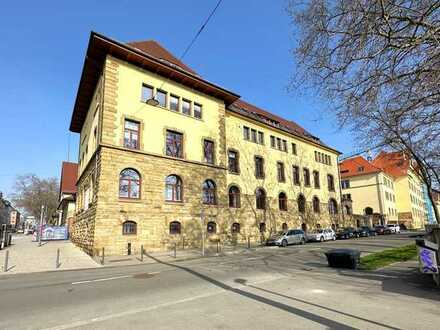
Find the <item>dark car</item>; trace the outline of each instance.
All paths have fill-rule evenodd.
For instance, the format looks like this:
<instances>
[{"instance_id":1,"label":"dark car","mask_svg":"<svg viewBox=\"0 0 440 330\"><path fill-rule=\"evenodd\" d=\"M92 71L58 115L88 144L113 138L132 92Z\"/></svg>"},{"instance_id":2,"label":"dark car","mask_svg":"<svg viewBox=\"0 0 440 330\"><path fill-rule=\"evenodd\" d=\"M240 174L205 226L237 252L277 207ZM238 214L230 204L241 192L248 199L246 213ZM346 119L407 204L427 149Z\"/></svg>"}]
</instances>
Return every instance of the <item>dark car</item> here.
<instances>
[{"instance_id":1,"label":"dark car","mask_svg":"<svg viewBox=\"0 0 440 330\"><path fill-rule=\"evenodd\" d=\"M391 229L388 228L388 227L380 225L376 226L375 225L375 230L378 236L379 235L386 235L391 234Z\"/></svg>"},{"instance_id":2,"label":"dark car","mask_svg":"<svg viewBox=\"0 0 440 330\"><path fill-rule=\"evenodd\" d=\"M363 237L376 236L376 230L368 226L362 226L358 228L359 235Z\"/></svg>"},{"instance_id":3,"label":"dark car","mask_svg":"<svg viewBox=\"0 0 440 330\"><path fill-rule=\"evenodd\" d=\"M336 233L336 238L339 239L349 239L354 237L358 237L358 235L354 227L347 227L345 228L339 229Z\"/></svg>"}]
</instances>

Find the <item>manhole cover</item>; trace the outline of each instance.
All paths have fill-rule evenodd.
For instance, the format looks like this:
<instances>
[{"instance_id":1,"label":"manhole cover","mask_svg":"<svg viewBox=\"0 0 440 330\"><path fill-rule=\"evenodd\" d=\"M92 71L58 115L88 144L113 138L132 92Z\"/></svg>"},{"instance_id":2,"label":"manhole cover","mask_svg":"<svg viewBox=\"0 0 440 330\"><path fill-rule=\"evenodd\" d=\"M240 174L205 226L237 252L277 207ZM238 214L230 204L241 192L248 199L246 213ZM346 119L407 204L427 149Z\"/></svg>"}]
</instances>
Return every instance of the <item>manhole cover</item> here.
<instances>
[{"instance_id":1,"label":"manhole cover","mask_svg":"<svg viewBox=\"0 0 440 330\"><path fill-rule=\"evenodd\" d=\"M137 274L133 275L133 278L138 279L145 279L150 278L154 276L154 274L148 273L139 273L141 274Z\"/></svg>"}]
</instances>

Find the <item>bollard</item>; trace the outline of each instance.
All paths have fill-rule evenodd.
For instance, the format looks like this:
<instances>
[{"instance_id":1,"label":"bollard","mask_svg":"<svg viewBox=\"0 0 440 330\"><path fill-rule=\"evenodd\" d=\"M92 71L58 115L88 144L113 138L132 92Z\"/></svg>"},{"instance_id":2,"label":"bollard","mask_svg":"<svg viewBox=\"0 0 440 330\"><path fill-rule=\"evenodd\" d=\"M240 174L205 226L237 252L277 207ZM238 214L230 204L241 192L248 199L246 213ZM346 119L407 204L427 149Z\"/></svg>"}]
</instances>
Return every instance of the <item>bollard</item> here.
<instances>
[{"instance_id":1,"label":"bollard","mask_svg":"<svg viewBox=\"0 0 440 330\"><path fill-rule=\"evenodd\" d=\"M101 262L101 264L104 265L104 246L102 249Z\"/></svg>"},{"instance_id":2,"label":"bollard","mask_svg":"<svg viewBox=\"0 0 440 330\"><path fill-rule=\"evenodd\" d=\"M58 247L57 251L56 262L56 268L59 268L60 264L60 250Z\"/></svg>"},{"instance_id":3,"label":"bollard","mask_svg":"<svg viewBox=\"0 0 440 330\"><path fill-rule=\"evenodd\" d=\"M250 249L250 237L248 237L247 240L248 245L248 249Z\"/></svg>"},{"instance_id":4,"label":"bollard","mask_svg":"<svg viewBox=\"0 0 440 330\"><path fill-rule=\"evenodd\" d=\"M141 245L141 260L143 263L144 250L143 245Z\"/></svg>"},{"instance_id":5,"label":"bollard","mask_svg":"<svg viewBox=\"0 0 440 330\"><path fill-rule=\"evenodd\" d=\"M174 243L174 258L176 258L177 250L177 243Z\"/></svg>"},{"instance_id":6,"label":"bollard","mask_svg":"<svg viewBox=\"0 0 440 330\"><path fill-rule=\"evenodd\" d=\"M217 254L219 254L219 242L217 239Z\"/></svg>"},{"instance_id":7,"label":"bollard","mask_svg":"<svg viewBox=\"0 0 440 330\"><path fill-rule=\"evenodd\" d=\"M131 255L131 244L129 241L127 248L127 255Z\"/></svg>"},{"instance_id":8,"label":"bollard","mask_svg":"<svg viewBox=\"0 0 440 330\"><path fill-rule=\"evenodd\" d=\"M8 262L9 254L9 250L6 250L5 253L4 268L4 272L7 272L8 270Z\"/></svg>"}]
</instances>

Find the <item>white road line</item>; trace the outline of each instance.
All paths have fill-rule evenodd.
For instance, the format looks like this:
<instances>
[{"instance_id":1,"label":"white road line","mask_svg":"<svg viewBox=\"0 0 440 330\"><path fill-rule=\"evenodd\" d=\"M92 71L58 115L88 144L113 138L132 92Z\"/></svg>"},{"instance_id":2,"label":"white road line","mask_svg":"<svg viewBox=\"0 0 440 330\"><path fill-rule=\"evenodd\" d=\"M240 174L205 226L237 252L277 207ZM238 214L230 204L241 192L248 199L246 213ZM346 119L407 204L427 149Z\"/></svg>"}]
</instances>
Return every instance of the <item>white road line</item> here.
<instances>
[{"instance_id":1,"label":"white road line","mask_svg":"<svg viewBox=\"0 0 440 330\"><path fill-rule=\"evenodd\" d=\"M162 308L193 301L200 299L211 297L217 295L227 292L225 289L220 289L215 291L186 298L152 306L130 310L118 313L109 314L84 320L80 320L75 322L69 322L68 324L64 324L49 328L44 328L41 330L65 330L89 325L94 323L101 322L113 319L127 316L135 314L147 312L155 310ZM259 281L251 282L249 284L255 285L273 281L287 277L283 276L277 276L272 278ZM246 285L241 285L237 286L233 286L234 289L243 289L247 287Z\"/></svg>"},{"instance_id":2,"label":"white road line","mask_svg":"<svg viewBox=\"0 0 440 330\"><path fill-rule=\"evenodd\" d=\"M73 285L89 283L96 282L100 282L107 281L124 278L133 277L133 275L126 275L122 276L112 277L107 278L103 278L99 279L89 280L74 282L70 283Z\"/></svg>"}]
</instances>

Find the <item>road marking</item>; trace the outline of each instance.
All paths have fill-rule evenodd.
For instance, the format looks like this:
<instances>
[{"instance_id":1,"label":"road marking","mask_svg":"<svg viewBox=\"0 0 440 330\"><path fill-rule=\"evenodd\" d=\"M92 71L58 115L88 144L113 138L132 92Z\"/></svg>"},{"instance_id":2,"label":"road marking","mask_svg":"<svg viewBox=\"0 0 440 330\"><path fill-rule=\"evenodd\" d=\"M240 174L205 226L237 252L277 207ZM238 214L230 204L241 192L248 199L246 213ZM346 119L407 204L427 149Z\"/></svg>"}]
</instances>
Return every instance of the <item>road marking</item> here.
<instances>
[{"instance_id":1,"label":"road marking","mask_svg":"<svg viewBox=\"0 0 440 330\"><path fill-rule=\"evenodd\" d=\"M74 282L70 283L73 285L89 283L96 282L100 282L107 281L124 278L132 277L134 275L126 275L122 276L112 277L107 278L103 278L99 279L89 280Z\"/></svg>"},{"instance_id":2,"label":"road marking","mask_svg":"<svg viewBox=\"0 0 440 330\"><path fill-rule=\"evenodd\" d=\"M135 274L118 276L114 277L96 279L92 280L88 280L73 282L70 284L75 285L88 283L99 282L108 281L113 280L132 277L133 277L139 274L137 273ZM147 274L151 275L156 275L160 273L161 272L152 272Z\"/></svg>"},{"instance_id":3,"label":"road marking","mask_svg":"<svg viewBox=\"0 0 440 330\"><path fill-rule=\"evenodd\" d=\"M220 289L215 291L186 298L172 301L161 304L156 305L143 308L134 309L122 312L105 315L84 320L81 320L48 328L44 328L41 330L65 330L89 325L93 323L101 322L110 320L115 318L119 318L129 316L135 314L153 311L164 307L168 307L180 304L214 296L228 292L228 291L224 289ZM250 282L247 285L231 286L231 288L236 289L243 289L247 288L249 284L256 285L277 280L279 279L286 278L285 276L275 276L272 278L264 279L260 281Z\"/></svg>"}]
</instances>

